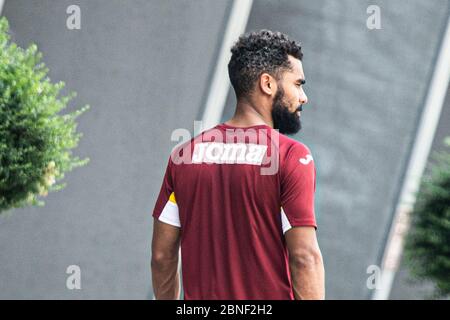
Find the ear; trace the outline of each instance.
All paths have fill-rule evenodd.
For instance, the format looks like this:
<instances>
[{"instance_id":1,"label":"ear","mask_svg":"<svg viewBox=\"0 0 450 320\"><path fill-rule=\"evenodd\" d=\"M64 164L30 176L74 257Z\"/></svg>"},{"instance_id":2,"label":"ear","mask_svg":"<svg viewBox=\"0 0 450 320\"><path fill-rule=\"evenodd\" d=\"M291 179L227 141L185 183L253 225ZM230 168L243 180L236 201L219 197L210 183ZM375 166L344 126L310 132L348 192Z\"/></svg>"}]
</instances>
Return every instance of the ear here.
<instances>
[{"instance_id":1,"label":"ear","mask_svg":"<svg viewBox=\"0 0 450 320\"><path fill-rule=\"evenodd\" d=\"M262 73L259 79L259 86L262 92L266 94L271 96L275 94L277 90L277 84L275 80L270 74L266 73Z\"/></svg>"}]
</instances>

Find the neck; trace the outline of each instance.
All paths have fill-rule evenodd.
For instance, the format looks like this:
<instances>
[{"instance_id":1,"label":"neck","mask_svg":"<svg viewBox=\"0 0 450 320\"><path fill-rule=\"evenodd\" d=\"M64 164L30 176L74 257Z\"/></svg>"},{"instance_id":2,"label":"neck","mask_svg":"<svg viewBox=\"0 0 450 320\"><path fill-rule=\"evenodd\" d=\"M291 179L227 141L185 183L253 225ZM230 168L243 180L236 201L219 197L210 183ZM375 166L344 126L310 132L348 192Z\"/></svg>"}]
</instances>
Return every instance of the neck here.
<instances>
[{"instance_id":1,"label":"neck","mask_svg":"<svg viewBox=\"0 0 450 320\"><path fill-rule=\"evenodd\" d=\"M229 120L225 122L226 124L238 127L246 127L258 125L267 125L273 128L273 122L271 114L266 108L256 107L256 104L246 99L238 99L236 106L236 110L233 117Z\"/></svg>"}]
</instances>

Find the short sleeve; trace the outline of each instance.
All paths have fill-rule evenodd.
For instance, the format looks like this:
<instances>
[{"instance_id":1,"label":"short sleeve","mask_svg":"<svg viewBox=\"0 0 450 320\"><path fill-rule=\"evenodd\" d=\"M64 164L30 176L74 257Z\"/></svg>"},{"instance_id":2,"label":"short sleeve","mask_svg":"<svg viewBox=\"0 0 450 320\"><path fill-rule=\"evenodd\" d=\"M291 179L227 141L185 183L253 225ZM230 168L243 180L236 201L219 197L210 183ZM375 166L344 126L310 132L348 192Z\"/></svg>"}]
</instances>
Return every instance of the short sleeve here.
<instances>
[{"instance_id":1,"label":"short sleeve","mask_svg":"<svg viewBox=\"0 0 450 320\"><path fill-rule=\"evenodd\" d=\"M173 164L171 159L169 159L165 174L163 180L161 188L153 212L153 217L154 217L163 222L177 227L181 227L179 215L179 211L175 196L174 190L173 171Z\"/></svg>"},{"instance_id":2,"label":"short sleeve","mask_svg":"<svg viewBox=\"0 0 450 320\"><path fill-rule=\"evenodd\" d=\"M314 199L316 180L316 171L313 158L309 149L304 145L300 143L296 143L289 149L283 162L281 173L281 210L283 234L292 227L301 226L312 226L317 228L314 206Z\"/></svg>"}]
</instances>

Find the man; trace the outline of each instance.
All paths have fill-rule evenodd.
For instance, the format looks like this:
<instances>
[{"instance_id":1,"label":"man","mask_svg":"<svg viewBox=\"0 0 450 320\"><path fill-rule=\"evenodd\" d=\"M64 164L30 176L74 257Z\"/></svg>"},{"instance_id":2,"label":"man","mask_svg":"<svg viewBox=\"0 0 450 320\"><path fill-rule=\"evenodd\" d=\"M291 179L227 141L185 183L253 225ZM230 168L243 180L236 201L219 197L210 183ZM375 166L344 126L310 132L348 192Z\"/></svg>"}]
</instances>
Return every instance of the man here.
<instances>
[{"instance_id":1,"label":"man","mask_svg":"<svg viewBox=\"0 0 450 320\"><path fill-rule=\"evenodd\" d=\"M170 157L163 183L154 211L154 227L152 245L152 279L156 299L179 299L178 251L181 246L184 299L324 299L324 271L321 253L316 238L316 223L314 211L314 199L316 172L311 153L305 145L284 135L297 133L301 129L300 114L307 98L302 86L305 82L300 45L281 33L263 30L241 36L231 50L232 54L228 67L229 76L237 98L236 112L231 119L203 133L175 150Z\"/></svg>"}]
</instances>

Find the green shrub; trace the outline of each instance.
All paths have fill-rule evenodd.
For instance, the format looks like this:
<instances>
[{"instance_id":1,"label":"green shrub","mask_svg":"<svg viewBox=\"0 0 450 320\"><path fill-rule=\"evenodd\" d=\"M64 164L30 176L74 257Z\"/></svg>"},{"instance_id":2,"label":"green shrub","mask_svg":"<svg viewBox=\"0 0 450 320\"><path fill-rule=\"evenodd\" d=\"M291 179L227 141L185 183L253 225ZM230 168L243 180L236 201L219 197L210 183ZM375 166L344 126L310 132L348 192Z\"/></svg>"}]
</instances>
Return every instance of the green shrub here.
<instances>
[{"instance_id":1,"label":"green shrub","mask_svg":"<svg viewBox=\"0 0 450 320\"><path fill-rule=\"evenodd\" d=\"M76 94L72 92L67 96L59 97L59 92L64 86L63 82L52 84L47 76L48 70L44 64L40 62L42 55L37 49L36 45L32 44L25 50L10 41L8 23L4 16L0 21L0 213L14 207L21 207L29 205L43 205L44 203L39 196L46 196L49 191L54 191L62 188L66 185L56 183L64 177L64 173L87 163L89 159L81 160L77 157L72 156L71 150L77 146L81 134L76 132L75 118L90 107L86 106L74 112L63 115L58 114Z\"/></svg>"},{"instance_id":2,"label":"green shrub","mask_svg":"<svg viewBox=\"0 0 450 320\"><path fill-rule=\"evenodd\" d=\"M405 255L407 264L414 278L421 280L431 280L434 284L436 289L434 295L437 298L442 298L450 294L450 152L446 149L444 152L435 153L432 157L435 161L431 167L430 174L424 177L412 216L412 227L406 239ZM450 147L450 136L445 140L447 147Z\"/></svg>"}]
</instances>

